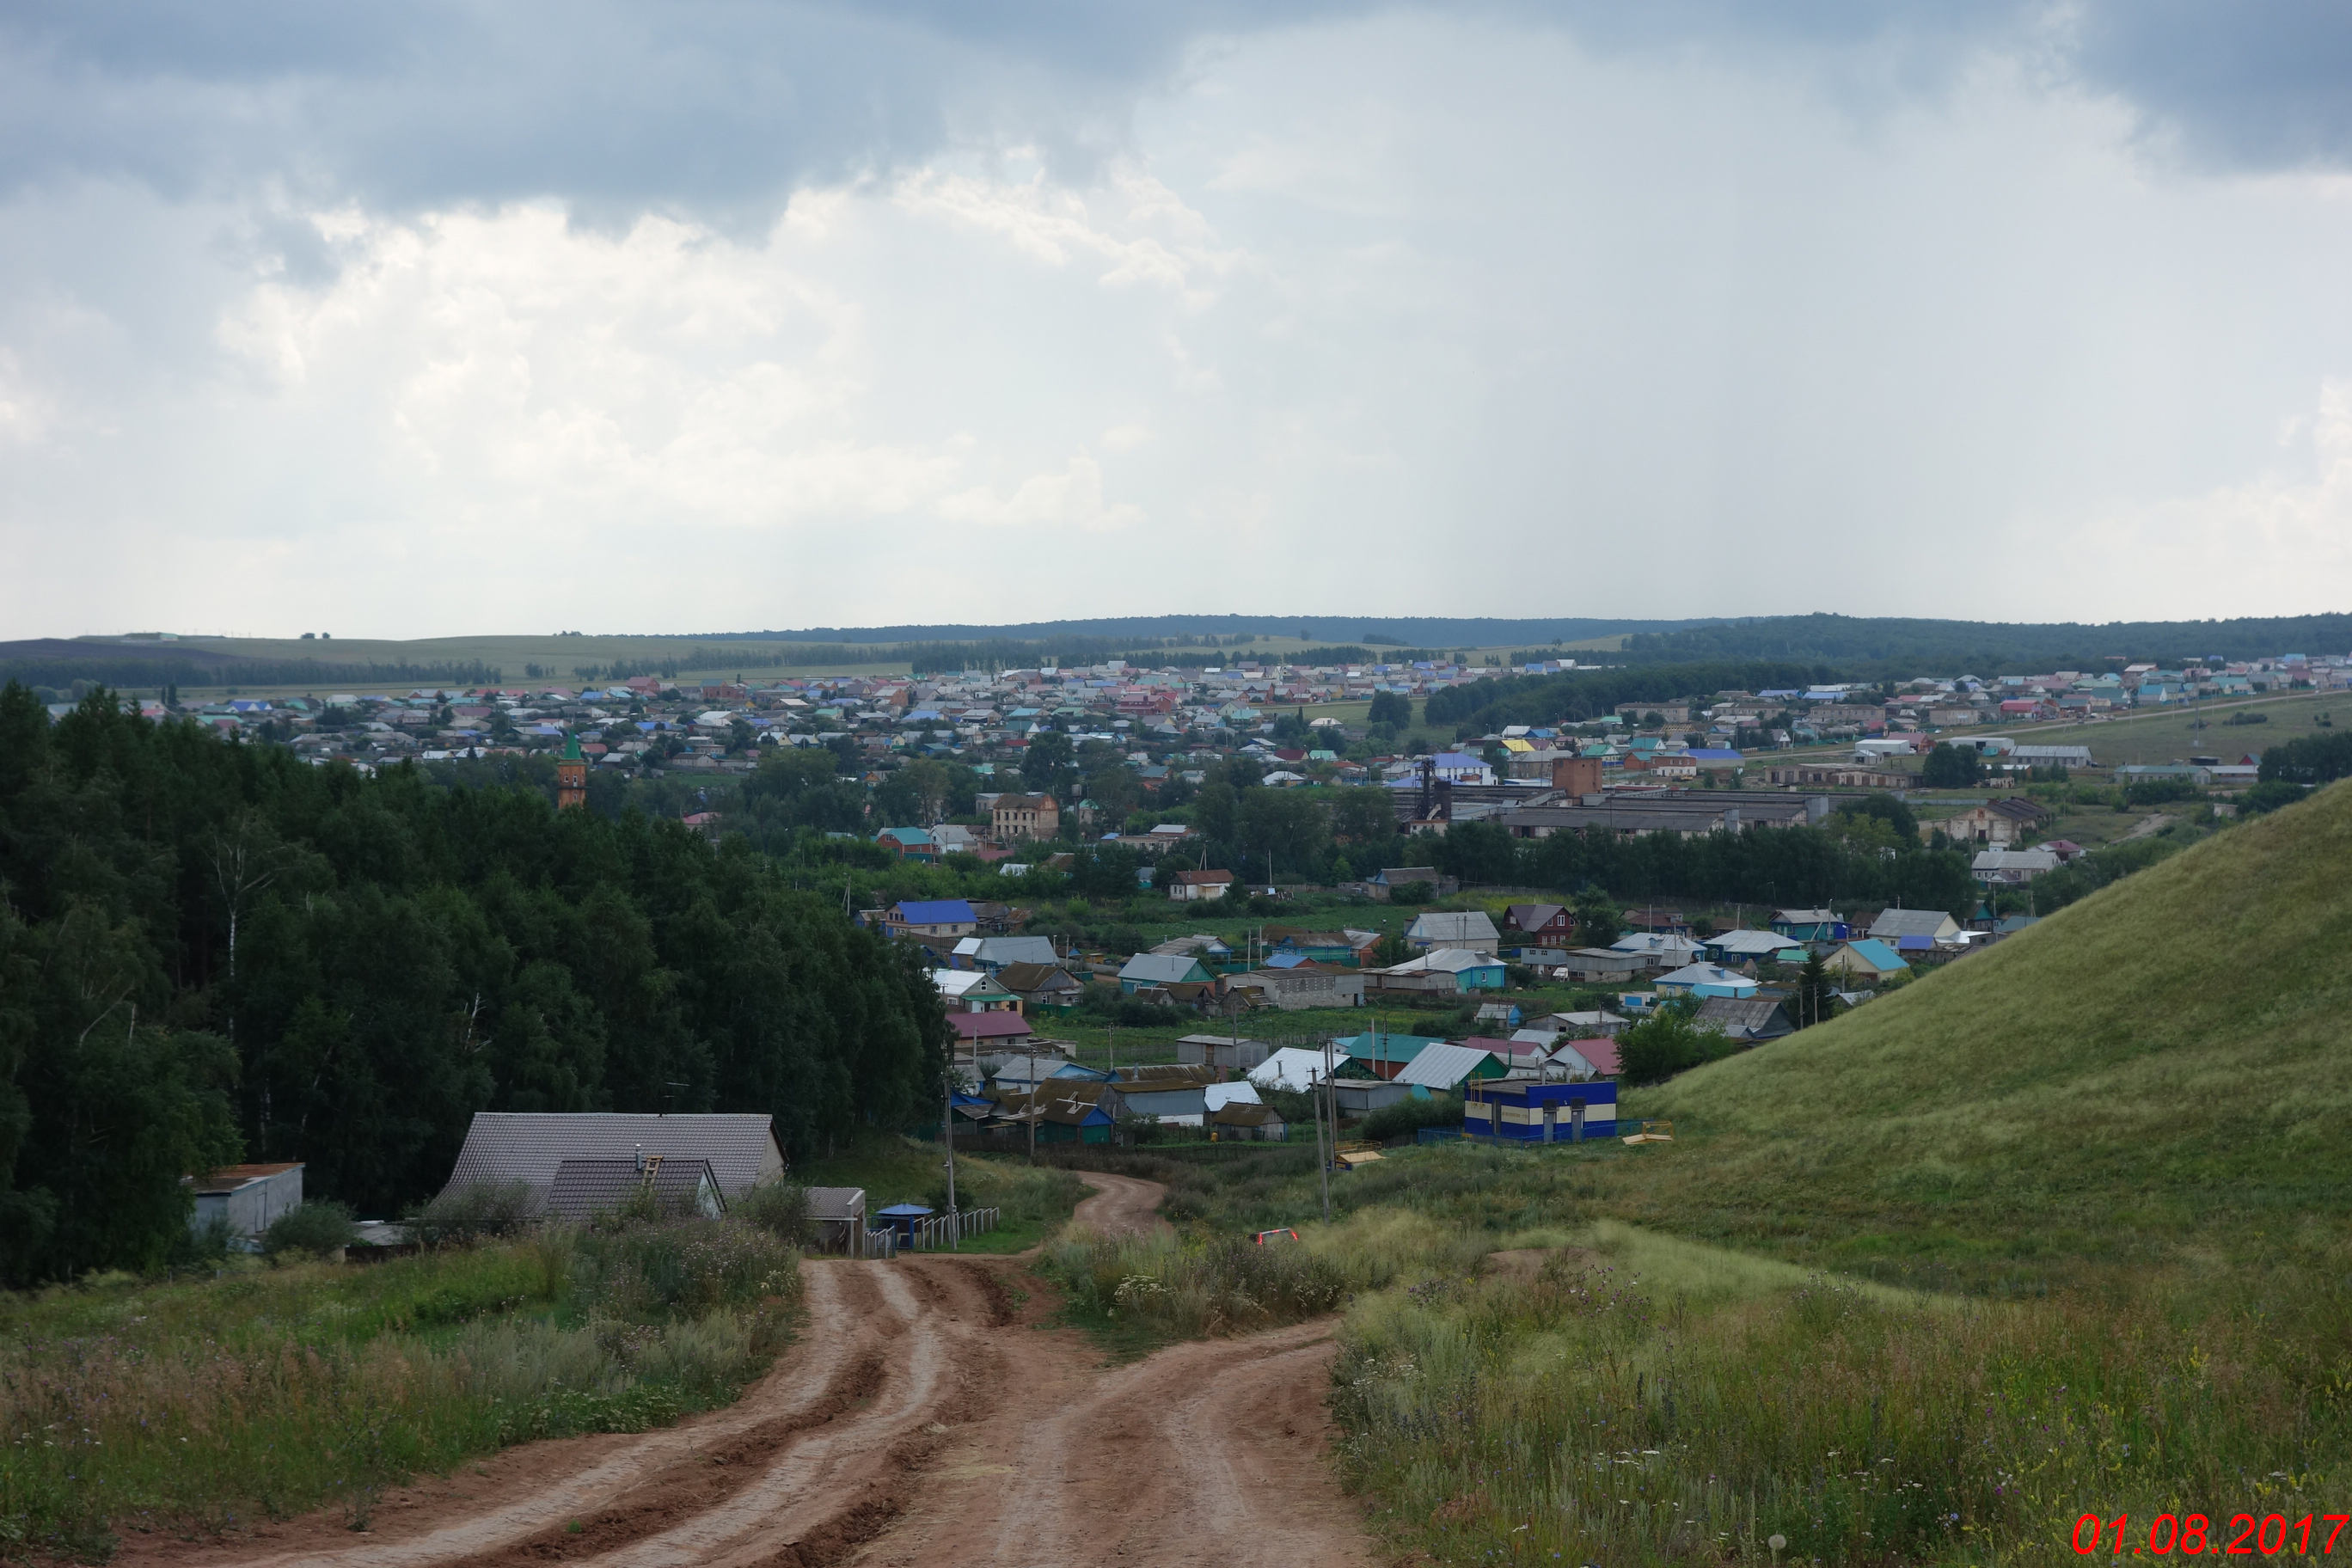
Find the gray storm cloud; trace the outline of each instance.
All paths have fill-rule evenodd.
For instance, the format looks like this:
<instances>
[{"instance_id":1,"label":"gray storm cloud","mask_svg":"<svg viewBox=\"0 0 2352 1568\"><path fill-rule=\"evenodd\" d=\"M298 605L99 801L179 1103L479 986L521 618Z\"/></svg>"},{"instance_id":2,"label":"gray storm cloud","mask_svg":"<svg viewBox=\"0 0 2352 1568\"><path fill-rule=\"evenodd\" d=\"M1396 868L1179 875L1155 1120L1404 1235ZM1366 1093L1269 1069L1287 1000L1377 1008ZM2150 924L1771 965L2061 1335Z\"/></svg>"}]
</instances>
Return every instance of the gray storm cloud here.
<instances>
[{"instance_id":1,"label":"gray storm cloud","mask_svg":"<svg viewBox=\"0 0 2352 1568\"><path fill-rule=\"evenodd\" d=\"M1310 0L1148 5L899 0L856 5L754 3L613 4L610 0L330 7L283 0L225 6L49 0L0 13L0 182L21 187L68 177L131 178L173 195L226 193L268 179L315 199L341 195L399 207L557 196L585 213L768 207L789 188L922 160L947 145L1022 143L1080 165L1123 141L1136 94L1165 80L1196 42L1386 9ZM1651 0L1642 5L1497 1L1482 13L1514 25L1556 26L1598 53L1790 50L1873 56L1893 82L1933 89L1973 49L2015 51L2057 77L2118 97L2198 159L2241 169L2335 164L2352 155L2352 7L2310 0L2077 0L2077 4L1865 4L1856 0Z\"/></svg>"}]
</instances>

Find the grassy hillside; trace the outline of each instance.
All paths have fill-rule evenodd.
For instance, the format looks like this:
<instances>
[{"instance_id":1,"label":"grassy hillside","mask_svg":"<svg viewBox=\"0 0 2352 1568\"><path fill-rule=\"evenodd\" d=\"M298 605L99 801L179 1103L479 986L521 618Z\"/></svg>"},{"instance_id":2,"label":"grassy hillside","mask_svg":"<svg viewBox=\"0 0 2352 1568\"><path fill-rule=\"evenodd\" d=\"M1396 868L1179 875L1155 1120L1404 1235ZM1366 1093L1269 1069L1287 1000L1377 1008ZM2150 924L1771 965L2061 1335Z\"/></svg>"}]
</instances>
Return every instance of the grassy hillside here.
<instances>
[{"instance_id":1,"label":"grassy hillside","mask_svg":"<svg viewBox=\"0 0 2352 1568\"><path fill-rule=\"evenodd\" d=\"M1684 1232L1789 1248L1850 1268L1893 1258L1981 1285L1987 1270L2050 1279L2099 1265L2238 1259L2327 1241L2352 1210L2352 1145L2341 1130L2352 1100L2352 970L2340 962L2352 925L2352 788L2335 786L2302 805L2225 833L2086 900L2014 938L1819 1029L1691 1074L1633 1100L1639 1113L1675 1119L1679 1142L1660 1159L1616 1163L1607 1172L1614 1207Z\"/></svg>"}]
</instances>

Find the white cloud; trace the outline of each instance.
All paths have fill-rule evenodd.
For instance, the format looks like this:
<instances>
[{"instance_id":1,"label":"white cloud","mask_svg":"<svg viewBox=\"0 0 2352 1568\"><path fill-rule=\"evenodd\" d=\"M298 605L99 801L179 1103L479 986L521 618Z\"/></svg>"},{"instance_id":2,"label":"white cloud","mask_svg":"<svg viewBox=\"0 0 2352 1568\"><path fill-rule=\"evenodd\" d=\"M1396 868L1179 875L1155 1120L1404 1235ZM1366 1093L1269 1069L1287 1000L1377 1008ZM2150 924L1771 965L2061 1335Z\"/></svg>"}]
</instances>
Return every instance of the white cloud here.
<instances>
[{"instance_id":1,"label":"white cloud","mask_svg":"<svg viewBox=\"0 0 2352 1568\"><path fill-rule=\"evenodd\" d=\"M1073 458L1059 473L1038 473L1025 478L1010 496L1001 497L985 486L942 498L937 509L940 516L952 523L967 523L988 529L1077 529L1099 533L1136 528L1148 521L1142 510L1131 504L1105 502L1101 468L1093 458L1083 455ZM1039 563L1051 567L1051 557Z\"/></svg>"},{"instance_id":2,"label":"white cloud","mask_svg":"<svg viewBox=\"0 0 2352 1568\"><path fill-rule=\"evenodd\" d=\"M905 619L1257 607L1327 612L1727 614L1790 608L1986 616L2220 614L2343 602L2352 310L2332 268L2352 237L2342 179L2187 175L2148 163L2131 112L1982 54L1959 62L1933 96L1890 96L1856 113L1782 57L1589 53L1558 32L1408 13L1253 35L1196 58L1180 85L1145 103L1122 153L1076 166L1018 137L798 191L772 222L665 213L591 224L559 200L404 206L336 192L306 206L281 187L169 198L133 185L58 183L0 203L0 537L22 569L0 576L0 633L205 624L299 629L332 604L341 632L404 635L551 624L687 629ZM2326 399L2285 461L2275 433L2325 384Z\"/></svg>"},{"instance_id":3,"label":"white cloud","mask_svg":"<svg viewBox=\"0 0 2352 1568\"><path fill-rule=\"evenodd\" d=\"M2352 582L2352 380L2332 379L2322 386L2314 410L2284 422L2276 470L2245 483L2148 505L2119 507L2087 520L2067 520L2053 529L2054 570L2042 574L2053 585L2116 570L2125 563L2145 584L2146 614L2186 618L2234 614L2301 614L2341 609L2345 586Z\"/></svg>"}]
</instances>

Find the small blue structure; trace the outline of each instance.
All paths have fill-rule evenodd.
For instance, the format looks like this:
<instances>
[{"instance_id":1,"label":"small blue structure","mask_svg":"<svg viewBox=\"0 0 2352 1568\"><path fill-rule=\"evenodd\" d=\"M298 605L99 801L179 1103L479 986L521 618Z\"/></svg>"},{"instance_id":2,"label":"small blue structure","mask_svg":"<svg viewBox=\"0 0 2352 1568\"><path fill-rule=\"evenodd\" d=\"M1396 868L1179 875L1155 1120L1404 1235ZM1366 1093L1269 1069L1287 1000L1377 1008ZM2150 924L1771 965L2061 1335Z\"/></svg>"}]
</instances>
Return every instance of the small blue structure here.
<instances>
[{"instance_id":1,"label":"small blue structure","mask_svg":"<svg viewBox=\"0 0 2352 1568\"><path fill-rule=\"evenodd\" d=\"M1472 1085L1465 1099L1464 1137L1529 1142L1572 1142L1616 1136L1617 1083L1606 1079L1581 1081L1545 1083L1529 1080L1509 1080Z\"/></svg>"},{"instance_id":2,"label":"small blue structure","mask_svg":"<svg viewBox=\"0 0 2352 1568\"><path fill-rule=\"evenodd\" d=\"M910 1246L913 1242L913 1228L916 1221L931 1217L933 1210L927 1205L909 1203L890 1205L879 1210L874 1217L885 1227L897 1231L901 1244Z\"/></svg>"}]
</instances>

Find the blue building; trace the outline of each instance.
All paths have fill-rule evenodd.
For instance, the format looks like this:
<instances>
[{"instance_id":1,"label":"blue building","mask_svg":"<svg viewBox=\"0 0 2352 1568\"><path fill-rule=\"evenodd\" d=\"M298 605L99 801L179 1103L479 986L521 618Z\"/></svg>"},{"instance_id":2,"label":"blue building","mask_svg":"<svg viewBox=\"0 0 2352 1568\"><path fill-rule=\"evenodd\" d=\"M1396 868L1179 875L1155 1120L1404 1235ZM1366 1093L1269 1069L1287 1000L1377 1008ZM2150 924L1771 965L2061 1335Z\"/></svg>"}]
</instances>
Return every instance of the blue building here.
<instances>
[{"instance_id":1,"label":"blue building","mask_svg":"<svg viewBox=\"0 0 2352 1568\"><path fill-rule=\"evenodd\" d=\"M1544 1083L1532 1080L1507 1080L1470 1085L1465 1109L1465 1137L1534 1142L1573 1142L1617 1136L1617 1085L1613 1080L1596 1079L1572 1082Z\"/></svg>"}]
</instances>

